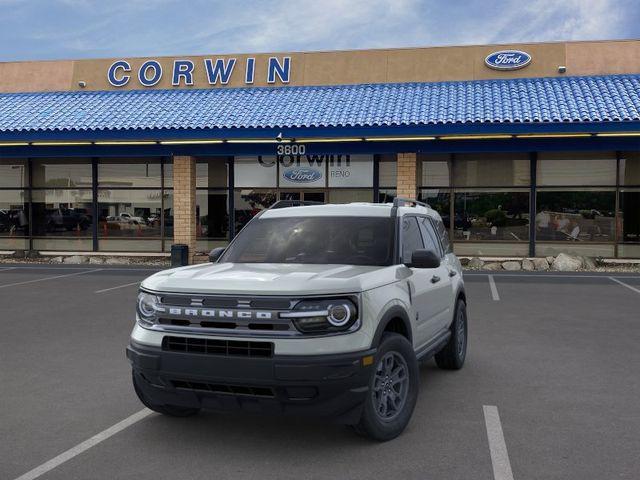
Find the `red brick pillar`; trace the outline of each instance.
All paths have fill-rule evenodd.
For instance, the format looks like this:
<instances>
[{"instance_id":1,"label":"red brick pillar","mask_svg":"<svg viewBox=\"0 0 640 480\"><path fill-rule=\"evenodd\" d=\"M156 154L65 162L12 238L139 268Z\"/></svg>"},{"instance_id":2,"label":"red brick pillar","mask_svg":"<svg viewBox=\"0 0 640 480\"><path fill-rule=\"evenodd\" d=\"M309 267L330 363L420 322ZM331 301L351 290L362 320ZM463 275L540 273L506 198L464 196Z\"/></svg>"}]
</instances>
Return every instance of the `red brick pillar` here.
<instances>
[{"instance_id":1,"label":"red brick pillar","mask_svg":"<svg viewBox=\"0 0 640 480\"><path fill-rule=\"evenodd\" d=\"M397 156L397 196L413 199L417 199L417 157L416 153L399 153Z\"/></svg>"}]
</instances>

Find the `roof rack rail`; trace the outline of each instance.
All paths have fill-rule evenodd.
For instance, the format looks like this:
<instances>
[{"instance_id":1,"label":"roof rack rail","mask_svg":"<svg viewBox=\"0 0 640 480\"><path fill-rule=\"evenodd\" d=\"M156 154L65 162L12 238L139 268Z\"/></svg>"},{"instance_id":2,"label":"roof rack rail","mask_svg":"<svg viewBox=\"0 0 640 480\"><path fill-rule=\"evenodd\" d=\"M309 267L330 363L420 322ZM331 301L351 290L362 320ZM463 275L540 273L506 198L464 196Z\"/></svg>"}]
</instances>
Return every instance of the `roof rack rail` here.
<instances>
[{"instance_id":1,"label":"roof rack rail","mask_svg":"<svg viewBox=\"0 0 640 480\"><path fill-rule=\"evenodd\" d=\"M418 201L414 199L412 199L401 197L396 197L393 201L393 207L397 207L404 206L404 204L408 203L421 206L428 208L430 208L428 204L424 202Z\"/></svg>"},{"instance_id":2,"label":"roof rack rail","mask_svg":"<svg viewBox=\"0 0 640 480\"><path fill-rule=\"evenodd\" d=\"M324 205L324 202L315 201L295 200L279 200L269 207L269 210L273 209L277 209L291 207L305 206L320 205Z\"/></svg>"}]
</instances>

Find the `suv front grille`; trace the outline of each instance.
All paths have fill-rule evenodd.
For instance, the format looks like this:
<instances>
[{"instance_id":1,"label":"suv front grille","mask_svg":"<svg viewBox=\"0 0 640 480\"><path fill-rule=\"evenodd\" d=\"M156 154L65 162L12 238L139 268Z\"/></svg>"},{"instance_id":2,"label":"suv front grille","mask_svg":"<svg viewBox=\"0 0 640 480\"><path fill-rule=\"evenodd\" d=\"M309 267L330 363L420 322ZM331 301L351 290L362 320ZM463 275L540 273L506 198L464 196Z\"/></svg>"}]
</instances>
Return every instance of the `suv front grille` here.
<instances>
[{"instance_id":1,"label":"suv front grille","mask_svg":"<svg viewBox=\"0 0 640 480\"><path fill-rule=\"evenodd\" d=\"M174 388L180 389L209 392L218 394L239 395L260 397L273 398L275 397L274 390L270 387L244 386L221 384L216 384L183 380L171 380L171 383Z\"/></svg>"},{"instance_id":2,"label":"suv front grille","mask_svg":"<svg viewBox=\"0 0 640 480\"><path fill-rule=\"evenodd\" d=\"M270 342L248 341L225 340L201 338L167 336L163 338L162 346L163 350L177 352L225 356L254 357L269 358L273 356L274 343Z\"/></svg>"}]
</instances>

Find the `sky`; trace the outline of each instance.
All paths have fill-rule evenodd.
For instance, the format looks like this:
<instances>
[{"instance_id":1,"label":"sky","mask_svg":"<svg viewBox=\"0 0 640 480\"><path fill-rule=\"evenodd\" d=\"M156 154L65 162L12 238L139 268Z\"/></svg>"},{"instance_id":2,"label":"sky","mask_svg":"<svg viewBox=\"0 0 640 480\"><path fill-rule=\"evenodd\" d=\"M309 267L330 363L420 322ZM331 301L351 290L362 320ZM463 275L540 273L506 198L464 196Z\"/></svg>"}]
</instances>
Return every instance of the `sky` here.
<instances>
[{"instance_id":1,"label":"sky","mask_svg":"<svg viewBox=\"0 0 640 480\"><path fill-rule=\"evenodd\" d=\"M640 0L305 0L124 0L0 0L0 61L195 55L254 52L302 51L549 41L640 38Z\"/></svg>"}]
</instances>

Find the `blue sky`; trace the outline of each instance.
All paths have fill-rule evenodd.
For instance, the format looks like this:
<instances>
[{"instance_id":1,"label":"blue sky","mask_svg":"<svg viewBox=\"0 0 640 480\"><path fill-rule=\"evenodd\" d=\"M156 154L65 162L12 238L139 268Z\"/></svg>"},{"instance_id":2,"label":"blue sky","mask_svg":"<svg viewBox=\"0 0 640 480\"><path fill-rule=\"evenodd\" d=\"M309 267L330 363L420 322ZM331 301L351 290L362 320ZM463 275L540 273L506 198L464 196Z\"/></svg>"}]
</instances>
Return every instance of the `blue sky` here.
<instances>
[{"instance_id":1,"label":"blue sky","mask_svg":"<svg viewBox=\"0 0 640 480\"><path fill-rule=\"evenodd\" d=\"M259 0L255 1L155 0L0 0L0 61L173 55L372 48L565 40L640 38L640 0L326 0Z\"/></svg>"}]
</instances>

